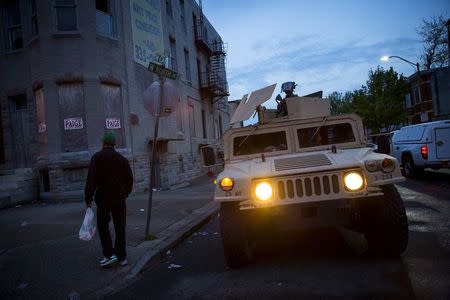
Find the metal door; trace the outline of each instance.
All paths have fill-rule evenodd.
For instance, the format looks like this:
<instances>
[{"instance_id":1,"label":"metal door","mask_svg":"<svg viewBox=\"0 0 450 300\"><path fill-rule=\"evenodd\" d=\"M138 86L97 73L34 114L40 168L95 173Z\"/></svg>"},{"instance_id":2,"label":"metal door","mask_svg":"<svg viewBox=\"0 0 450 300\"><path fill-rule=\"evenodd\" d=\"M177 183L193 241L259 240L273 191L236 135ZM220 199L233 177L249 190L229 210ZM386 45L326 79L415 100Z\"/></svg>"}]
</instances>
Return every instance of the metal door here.
<instances>
[{"instance_id":1,"label":"metal door","mask_svg":"<svg viewBox=\"0 0 450 300\"><path fill-rule=\"evenodd\" d=\"M437 159L450 159L450 127L445 127L443 128L435 128L435 133L436 155Z\"/></svg>"}]
</instances>

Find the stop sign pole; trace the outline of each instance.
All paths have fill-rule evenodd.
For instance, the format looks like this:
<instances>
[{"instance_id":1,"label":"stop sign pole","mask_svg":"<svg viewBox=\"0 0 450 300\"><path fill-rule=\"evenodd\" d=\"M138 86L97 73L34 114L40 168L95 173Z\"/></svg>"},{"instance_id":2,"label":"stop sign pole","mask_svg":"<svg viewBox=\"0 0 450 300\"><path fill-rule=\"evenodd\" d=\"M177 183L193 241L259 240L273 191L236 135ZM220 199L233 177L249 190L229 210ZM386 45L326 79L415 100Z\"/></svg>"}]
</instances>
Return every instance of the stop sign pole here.
<instances>
[{"instance_id":1,"label":"stop sign pole","mask_svg":"<svg viewBox=\"0 0 450 300\"><path fill-rule=\"evenodd\" d=\"M155 122L153 136L151 156L150 176L149 179L149 190L148 201L147 216L146 223L145 238L147 239L149 236L149 228L151 217L152 204L153 194L153 190L155 178L154 174L155 172L155 155L157 152L157 141L159 125L159 121L161 105L163 97L163 91L164 77L161 75L159 75L160 85L160 96L157 102L157 105L155 113Z\"/></svg>"},{"instance_id":2,"label":"stop sign pole","mask_svg":"<svg viewBox=\"0 0 450 300\"><path fill-rule=\"evenodd\" d=\"M157 153L158 134L159 124L159 120L161 113L162 102L164 98L164 83L166 77L173 79L177 79L177 73L173 71L155 63L150 62L148 69L158 75L160 86L160 91L156 106L155 113L155 124L154 129L151 156L151 161L149 181L149 187L148 204L146 225L145 232L145 239L150 238L149 234L149 230L151 218L152 205L153 195L153 189L155 181L155 157Z\"/></svg>"}]
</instances>

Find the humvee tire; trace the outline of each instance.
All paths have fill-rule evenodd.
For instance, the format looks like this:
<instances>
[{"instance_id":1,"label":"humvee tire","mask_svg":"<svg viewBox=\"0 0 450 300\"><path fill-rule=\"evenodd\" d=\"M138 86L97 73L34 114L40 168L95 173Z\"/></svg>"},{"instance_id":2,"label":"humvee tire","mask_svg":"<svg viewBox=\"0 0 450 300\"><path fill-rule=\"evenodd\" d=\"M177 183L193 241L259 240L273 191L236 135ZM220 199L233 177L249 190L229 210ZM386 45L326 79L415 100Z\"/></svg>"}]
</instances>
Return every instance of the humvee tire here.
<instances>
[{"instance_id":1,"label":"humvee tire","mask_svg":"<svg viewBox=\"0 0 450 300\"><path fill-rule=\"evenodd\" d=\"M381 187L384 195L377 199L376 202L371 205L372 211L365 232L368 243L369 253L375 256L382 257L397 257L405 251L408 243L408 223L405 208L401 197L396 188L392 185L386 185Z\"/></svg>"},{"instance_id":2,"label":"humvee tire","mask_svg":"<svg viewBox=\"0 0 450 300\"><path fill-rule=\"evenodd\" d=\"M240 214L239 206L239 202L222 202L220 209L220 225L223 247L227 266L231 268L236 268L244 266L248 264L250 251L249 248L244 223Z\"/></svg>"}]
</instances>

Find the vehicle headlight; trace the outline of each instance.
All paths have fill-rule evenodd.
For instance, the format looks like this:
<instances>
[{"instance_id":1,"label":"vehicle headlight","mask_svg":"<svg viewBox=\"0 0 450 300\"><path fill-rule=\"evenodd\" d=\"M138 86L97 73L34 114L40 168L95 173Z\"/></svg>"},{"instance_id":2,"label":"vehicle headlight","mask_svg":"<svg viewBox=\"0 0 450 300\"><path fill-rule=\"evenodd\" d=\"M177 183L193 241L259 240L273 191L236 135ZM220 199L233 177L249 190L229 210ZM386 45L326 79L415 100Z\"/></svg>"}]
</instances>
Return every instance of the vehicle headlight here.
<instances>
[{"instance_id":1,"label":"vehicle headlight","mask_svg":"<svg viewBox=\"0 0 450 300\"><path fill-rule=\"evenodd\" d=\"M273 195L273 190L272 185L266 182L260 182L262 183L258 183L255 188L255 194L257 199L263 201L267 201L271 199Z\"/></svg>"},{"instance_id":2,"label":"vehicle headlight","mask_svg":"<svg viewBox=\"0 0 450 300\"><path fill-rule=\"evenodd\" d=\"M220 182L220 186L223 191L229 191L233 189L234 183L233 179L228 177L224 177Z\"/></svg>"},{"instance_id":3,"label":"vehicle headlight","mask_svg":"<svg viewBox=\"0 0 450 300\"><path fill-rule=\"evenodd\" d=\"M381 168L383 172L388 173L392 172L395 168L395 164L394 160L387 158L385 158L381 163Z\"/></svg>"},{"instance_id":4,"label":"vehicle headlight","mask_svg":"<svg viewBox=\"0 0 450 300\"><path fill-rule=\"evenodd\" d=\"M357 172L350 172L344 175L344 184L346 189L350 191L356 191L361 189L364 185L364 179L361 173Z\"/></svg>"},{"instance_id":5,"label":"vehicle headlight","mask_svg":"<svg viewBox=\"0 0 450 300\"><path fill-rule=\"evenodd\" d=\"M365 166L367 170L367 171L371 172L375 172L378 171L379 167L379 164L377 160L367 160L369 161L365 161Z\"/></svg>"}]
</instances>

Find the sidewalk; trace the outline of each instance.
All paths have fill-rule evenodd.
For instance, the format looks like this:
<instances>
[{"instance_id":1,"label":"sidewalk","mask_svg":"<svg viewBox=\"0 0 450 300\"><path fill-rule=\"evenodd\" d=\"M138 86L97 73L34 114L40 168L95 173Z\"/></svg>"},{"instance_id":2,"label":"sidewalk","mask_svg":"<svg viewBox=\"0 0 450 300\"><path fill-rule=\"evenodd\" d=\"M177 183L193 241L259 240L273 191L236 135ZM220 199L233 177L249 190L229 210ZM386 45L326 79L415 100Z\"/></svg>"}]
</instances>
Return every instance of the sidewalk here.
<instances>
[{"instance_id":1,"label":"sidewalk","mask_svg":"<svg viewBox=\"0 0 450 300\"><path fill-rule=\"evenodd\" d=\"M127 201L127 248L129 265L125 267L117 267L110 269L102 269L97 265L102 256L98 233L92 241L86 242L79 240L78 233L86 208L84 202L52 204L42 203L21 206L0 211L0 279L0 299L14 298L39 299L67 299L73 295L75 299L98 298L133 279L151 259L159 256L195 229L217 211L218 205L212 201L214 188L211 178L202 177L193 181L190 186L173 191L154 192L154 196L150 232L158 238L152 241L144 241L148 193L132 196ZM110 228L113 233L112 222Z\"/></svg>"}]
</instances>

